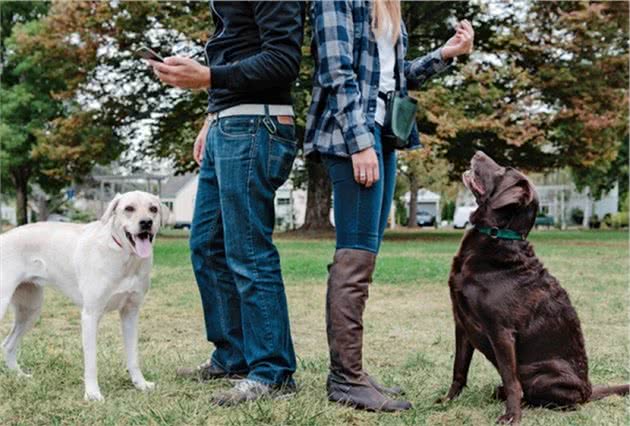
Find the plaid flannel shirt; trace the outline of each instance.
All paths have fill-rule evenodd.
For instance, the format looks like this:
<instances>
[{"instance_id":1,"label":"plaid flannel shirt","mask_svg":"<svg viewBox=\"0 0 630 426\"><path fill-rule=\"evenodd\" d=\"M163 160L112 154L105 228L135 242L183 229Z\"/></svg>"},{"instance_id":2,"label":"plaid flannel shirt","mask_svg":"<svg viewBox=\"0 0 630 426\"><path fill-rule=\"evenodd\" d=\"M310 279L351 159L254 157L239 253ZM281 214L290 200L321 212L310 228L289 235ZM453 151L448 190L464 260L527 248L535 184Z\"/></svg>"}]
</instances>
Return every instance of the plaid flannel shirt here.
<instances>
[{"instance_id":1,"label":"plaid flannel shirt","mask_svg":"<svg viewBox=\"0 0 630 426\"><path fill-rule=\"evenodd\" d=\"M346 157L374 145L373 131L375 124L375 115L379 86L379 68L378 47L371 28L371 2L364 0L326 1L314 0L311 7L311 16L313 27L313 37L312 50L316 65L314 78L312 99L307 118L304 146L306 156L315 152ZM408 87L413 88L420 85L432 76L448 67L450 62L443 61L439 49L412 61L406 61L407 37L406 29L402 23L400 37L396 45L396 67L401 95L406 95ZM407 148L412 149L420 146L417 129L415 124Z\"/></svg>"}]
</instances>

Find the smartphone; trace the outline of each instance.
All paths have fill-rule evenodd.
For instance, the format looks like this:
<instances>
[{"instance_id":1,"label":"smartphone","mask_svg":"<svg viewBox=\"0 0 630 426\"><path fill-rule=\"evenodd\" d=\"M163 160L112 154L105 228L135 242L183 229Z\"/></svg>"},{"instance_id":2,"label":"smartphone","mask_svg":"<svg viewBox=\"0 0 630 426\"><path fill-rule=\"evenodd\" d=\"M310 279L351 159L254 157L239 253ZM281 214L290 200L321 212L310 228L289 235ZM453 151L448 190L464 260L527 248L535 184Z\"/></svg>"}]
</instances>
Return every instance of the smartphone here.
<instances>
[{"instance_id":1,"label":"smartphone","mask_svg":"<svg viewBox=\"0 0 630 426\"><path fill-rule=\"evenodd\" d=\"M140 48L135 51L136 55L144 59L148 59L163 63L164 59L158 54L151 49L145 46L141 46Z\"/></svg>"}]
</instances>

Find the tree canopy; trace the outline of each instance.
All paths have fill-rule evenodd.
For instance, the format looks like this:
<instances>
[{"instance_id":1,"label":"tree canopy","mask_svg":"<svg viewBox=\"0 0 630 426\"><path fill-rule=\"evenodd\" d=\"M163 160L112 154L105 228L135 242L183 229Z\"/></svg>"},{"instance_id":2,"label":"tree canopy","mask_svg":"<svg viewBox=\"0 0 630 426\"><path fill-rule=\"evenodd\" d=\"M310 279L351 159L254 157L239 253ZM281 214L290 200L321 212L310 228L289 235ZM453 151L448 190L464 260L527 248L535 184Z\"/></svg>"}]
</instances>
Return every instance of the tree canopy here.
<instances>
[{"instance_id":1,"label":"tree canopy","mask_svg":"<svg viewBox=\"0 0 630 426\"><path fill-rule=\"evenodd\" d=\"M475 150L482 149L500 162L529 170L543 171L569 166L579 186L591 185L597 195L613 186L627 156L628 52L628 2L543 2L521 1L503 4L476 2L411 2L403 4L403 17L409 33L409 59L441 46L453 33L454 23L463 18L471 20L476 30L475 52L413 94L420 99L418 122L424 146L423 153L401 155L400 165L409 180L414 169L421 175L432 159L452 181L458 178ZM94 164L110 162L127 149L136 168L148 157L168 158L179 172L194 170L191 146L205 115L206 94L165 87L151 74L149 67L132 53L143 44L166 56L178 54L190 56L201 51L214 26L206 2L64 2L58 1L51 4L2 2L2 115L0 133L3 179L10 176L14 187L18 187L15 170L21 170L28 182L40 181L51 189L87 173ZM310 200L323 208L311 208L310 223L326 224L330 189L321 166L307 159L295 182L307 182ZM310 22L307 22L301 73L294 90L299 130L302 135L310 95L313 61L310 52ZM439 176L431 182L444 182Z\"/></svg>"}]
</instances>

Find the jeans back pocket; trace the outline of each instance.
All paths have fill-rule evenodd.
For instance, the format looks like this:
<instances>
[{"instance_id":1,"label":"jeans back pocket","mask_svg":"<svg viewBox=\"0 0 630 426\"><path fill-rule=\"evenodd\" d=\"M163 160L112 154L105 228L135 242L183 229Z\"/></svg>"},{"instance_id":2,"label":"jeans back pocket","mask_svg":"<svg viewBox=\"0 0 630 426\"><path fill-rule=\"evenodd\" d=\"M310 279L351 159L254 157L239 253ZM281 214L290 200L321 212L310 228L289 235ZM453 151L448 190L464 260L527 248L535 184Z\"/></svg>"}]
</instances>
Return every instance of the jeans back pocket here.
<instances>
[{"instance_id":1,"label":"jeans back pocket","mask_svg":"<svg viewBox=\"0 0 630 426\"><path fill-rule=\"evenodd\" d=\"M275 190L284 184L290 175L297 151L297 141L295 137L295 127L292 125L285 125L277 124L277 130L275 134L269 136L269 150L268 173L268 178L270 183Z\"/></svg>"}]
</instances>

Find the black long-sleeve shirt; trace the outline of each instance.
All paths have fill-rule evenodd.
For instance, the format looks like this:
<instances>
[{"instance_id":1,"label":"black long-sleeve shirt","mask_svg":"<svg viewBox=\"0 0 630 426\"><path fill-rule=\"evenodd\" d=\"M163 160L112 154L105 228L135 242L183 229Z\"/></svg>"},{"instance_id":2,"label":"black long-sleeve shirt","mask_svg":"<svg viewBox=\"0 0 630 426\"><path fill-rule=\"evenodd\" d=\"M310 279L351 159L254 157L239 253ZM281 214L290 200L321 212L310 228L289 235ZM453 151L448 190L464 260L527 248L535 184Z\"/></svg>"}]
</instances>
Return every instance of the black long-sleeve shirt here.
<instances>
[{"instance_id":1,"label":"black long-sleeve shirt","mask_svg":"<svg viewBox=\"0 0 630 426\"><path fill-rule=\"evenodd\" d=\"M304 9L303 2L295 1L252 1L248 2L222 1L209 1L216 29L213 36L206 45L207 64L210 68L211 78L211 87L209 91L208 112L215 112L240 104L292 104L291 87L298 75L303 35Z\"/></svg>"}]
</instances>

